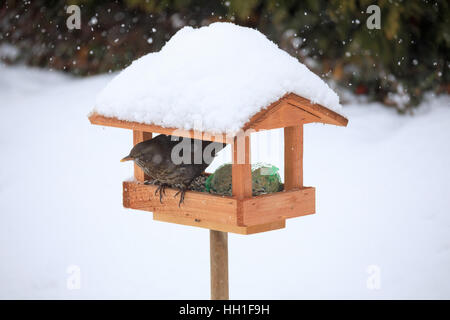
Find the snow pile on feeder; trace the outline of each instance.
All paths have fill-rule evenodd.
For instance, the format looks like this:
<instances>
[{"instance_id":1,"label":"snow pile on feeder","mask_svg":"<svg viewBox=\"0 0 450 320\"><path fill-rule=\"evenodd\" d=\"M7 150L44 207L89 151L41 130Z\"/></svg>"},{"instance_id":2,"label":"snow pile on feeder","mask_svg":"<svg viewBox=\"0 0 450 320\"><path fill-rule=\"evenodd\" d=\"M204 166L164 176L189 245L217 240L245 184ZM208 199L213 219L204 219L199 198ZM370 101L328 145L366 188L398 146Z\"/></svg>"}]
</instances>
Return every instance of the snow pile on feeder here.
<instances>
[{"instance_id":1,"label":"snow pile on feeder","mask_svg":"<svg viewBox=\"0 0 450 320\"><path fill-rule=\"evenodd\" d=\"M107 117L113 117L123 120L189 130L194 129L216 133L232 133L238 131L255 114L288 93L294 93L337 112L341 109L338 96L328 85L295 58L286 53L257 30L238 26L231 23L214 23L208 26L197 29L185 27L176 33L159 52L148 54L138 59L116 76L97 97L94 112Z\"/></svg>"}]
</instances>

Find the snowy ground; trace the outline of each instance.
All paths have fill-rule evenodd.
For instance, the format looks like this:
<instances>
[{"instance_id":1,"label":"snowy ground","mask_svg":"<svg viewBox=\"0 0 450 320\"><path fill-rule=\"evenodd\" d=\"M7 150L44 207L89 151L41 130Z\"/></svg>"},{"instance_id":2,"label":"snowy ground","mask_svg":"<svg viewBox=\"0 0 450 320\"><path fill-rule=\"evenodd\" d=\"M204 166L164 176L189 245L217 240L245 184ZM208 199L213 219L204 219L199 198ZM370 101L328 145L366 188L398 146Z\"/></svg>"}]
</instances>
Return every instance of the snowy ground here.
<instances>
[{"instance_id":1,"label":"snowy ground","mask_svg":"<svg viewBox=\"0 0 450 320\"><path fill-rule=\"evenodd\" d=\"M111 77L102 76L79 80L55 73L18 67L0 67L0 298L147 298L152 299L209 298L209 231L153 221L150 213L122 209L121 181L131 177L132 166L118 162L131 147L131 134L126 130L91 126L86 117L97 93ZM236 299L361 298L450 298L450 107L450 98L446 96L429 100L414 117L402 116L377 105L351 105L344 108L350 122L348 128L308 124L305 129L305 185L317 186L317 214L288 221L286 229L250 236L229 235L231 297ZM272 162L282 168L282 132L275 132L269 136L259 135L253 144L256 161ZM73 264L81 269L81 289L67 289L68 269ZM228 159L225 153L213 166Z\"/></svg>"}]
</instances>

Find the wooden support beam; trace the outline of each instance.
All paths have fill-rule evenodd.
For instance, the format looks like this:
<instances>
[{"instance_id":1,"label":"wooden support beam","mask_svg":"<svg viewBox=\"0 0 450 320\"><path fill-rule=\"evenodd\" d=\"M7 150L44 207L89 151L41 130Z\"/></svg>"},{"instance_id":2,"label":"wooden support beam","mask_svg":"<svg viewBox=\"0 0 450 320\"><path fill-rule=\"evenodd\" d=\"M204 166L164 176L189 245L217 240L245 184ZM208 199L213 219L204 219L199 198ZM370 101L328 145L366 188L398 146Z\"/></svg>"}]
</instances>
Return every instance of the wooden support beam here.
<instances>
[{"instance_id":1,"label":"wooden support beam","mask_svg":"<svg viewBox=\"0 0 450 320\"><path fill-rule=\"evenodd\" d=\"M165 212L161 213L155 212L153 214L153 220L165 222L178 224L188 226L204 228L219 231L238 234L243 235L249 235L264 232L285 228L285 220L279 220L259 225L243 226L239 226L228 224L221 224L204 220L200 220L189 217L184 217Z\"/></svg>"},{"instance_id":2,"label":"wooden support beam","mask_svg":"<svg viewBox=\"0 0 450 320\"><path fill-rule=\"evenodd\" d=\"M211 286L211 300L228 300L229 298L228 266L228 234L225 232L210 230L210 252Z\"/></svg>"},{"instance_id":3,"label":"wooden support beam","mask_svg":"<svg viewBox=\"0 0 450 320\"><path fill-rule=\"evenodd\" d=\"M152 134L151 132L147 132L135 130L133 130L133 146L137 144L146 140L152 139ZM148 176L144 174L144 173L140 167L135 164L134 165L134 176L136 180L142 182L148 179Z\"/></svg>"},{"instance_id":4,"label":"wooden support beam","mask_svg":"<svg viewBox=\"0 0 450 320\"><path fill-rule=\"evenodd\" d=\"M307 215L315 213L315 188L311 187L304 187L300 189L295 189L287 191L268 194L243 200L241 205L243 213L243 224L246 226L266 224L273 221L280 221L280 219L285 219Z\"/></svg>"},{"instance_id":5,"label":"wooden support beam","mask_svg":"<svg viewBox=\"0 0 450 320\"><path fill-rule=\"evenodd\" d=\"M316 122L321 122L327 124L331 124L339 126L347 126L349 120L337 113L323 106L318 104L314 104L309 100L295 94L291 93L282 98L282 100L293 105L294 105L319 117L321 120Z\"/></svg>"},{"instance_id":6,"label":"wooden support beam","mask_svg":"<svg viewBox=\"0 0 450 320\"><path fill-rule=\"evenodd\" d=\"M306 196L302 190L275 193L239 200L233 197L223 196L194 191L187 191L183 205L178 206L179 198L173 198L178 189L167 188L162 204L159 200L159 195L155 195L156 186L133 181L124 181L123 186L123 207L128 208L153 212L153 219L156 220L211 229L221 231L246 235L278 229L285 228L285 221L282 216L290 217L307 214L305 206L311 207L310 200L314 206L314 200L305 199L305 203L301 203L302 199ZM240 213L243 217L244 225L237 225L238 207L240 207ZM257 210L262 210L261 215ZM260 223L257 221L265 221Z\"/></svg>"},{"instance_id":7,"label":"wooden support beam","mask_svg":"<svg viewBox=\"0 0 450 320\"><path fill-rule=\"evenodd\" d=\"M232 195L238 199L250 198L252 194L251 161L250 150L250 136L242 134L234 138L232 149Z\"/></svg>"},{"instance_id":8,"label":"wooden support beam","mask_svg":"<svg viewBox=\"0 0 450 320\"><path fill-rule=\"evenodd\" d=\"M285 182L284 187L285 191L304 187L303 186L303 125L298 125L284 128L284 180Z\"/></svg>"},{"instance_id":9,"label":"wooden support beam","mask_svg":"<svg viewBox=\"0 0 450 320\"><path fill-rule=\"evenodd\" d=\"M186 130L175 128L158 126L158 125L147 124L129 121L120 120L116 118L110 118L94 113L89 116L89 119L92 124L106 126L129 129L144 132L151 132L169 135L173 135L183 137L207 140L210 141L214 141L226 143L232 143L233 138L232 136L228 137L226 133L216 133L204 132L193 130Z\"/></svg>"},{"instance_id":10,"label":"wooden support beam","mask_svg":"<svg viewBox=\"0 0 450 320\"><path fill-rule=\"evenodd\" d=\"M201 221L208 221L221 224L237 225L237 200L231 197L225 197L201 192L191 191L187 191L185 197L185 202L179 207L179 198L174 196L179 190L171 188L165 189L166 193L161 204L159 199L159 195L155 194L156 185L146 185L136 182L123 182L123 203L124 207L159 213L167 213L179 217L186 217Z\"/></svg>"}]
</instances>

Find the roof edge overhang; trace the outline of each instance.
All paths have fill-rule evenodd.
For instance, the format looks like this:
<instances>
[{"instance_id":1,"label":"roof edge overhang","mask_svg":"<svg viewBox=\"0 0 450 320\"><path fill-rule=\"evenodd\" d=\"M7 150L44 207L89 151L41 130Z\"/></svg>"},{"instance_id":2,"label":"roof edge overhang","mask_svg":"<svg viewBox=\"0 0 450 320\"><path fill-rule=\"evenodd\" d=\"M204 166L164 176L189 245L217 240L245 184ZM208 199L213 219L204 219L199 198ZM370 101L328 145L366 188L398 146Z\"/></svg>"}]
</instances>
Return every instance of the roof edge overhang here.
<instances>
[{"instance_id":1,"label":"roof edge overhang","mask_svg":"<svg viewBox=\"0 0 450 320\"><path fill-rule=\"evenodd\" d=\"M301 124L311 123L315 122L340 126L347 126L349 120L337 113L319 104L314 104L309 100L295 94L289 93L256 114L244 125L244 130L253 129L257 131L286 127Z\"/></svg>"},{"instance_id":2,"label":"roof edge overhang","mask_svg":"<svg viewBox=\"0 0 450 320\"><path fill-rule=\"evenodd\" d=\"M232 143L235 135L229 135L221 133L216 133L204 132L196 130L186 130L177 128L169 127L163 127L158 125L148 124L141 123L122 120L112 117L106 117L102 115L95 113L91 113L88 117L91 123L91 124L121 128L129 129L137 131L151 132L182 137L227 143Z\"/></svg>"},{"instance_id":3,"label":"roof edge overhang","mask_svg":"<svg viewBox=\"0 0 450 320\"><path fill-rule=\"evenodd\" d=\"M348 119L333 111L321 105L313 103L309 100L292 93L291 92L254 115L242 128L243 131L260 131L286 127L315 122L340 126L347 126ZM229 134L223 133L219 133L203 132L195 130L187 130L176 128L164 127L157 125L126 121L111 117L106 117L96 113L91 113L88 118L92 124L106 126L129 129L139 131L152 132L191 138L228 143L232 143L238 133Z\"/></svg>"}]
</instances>

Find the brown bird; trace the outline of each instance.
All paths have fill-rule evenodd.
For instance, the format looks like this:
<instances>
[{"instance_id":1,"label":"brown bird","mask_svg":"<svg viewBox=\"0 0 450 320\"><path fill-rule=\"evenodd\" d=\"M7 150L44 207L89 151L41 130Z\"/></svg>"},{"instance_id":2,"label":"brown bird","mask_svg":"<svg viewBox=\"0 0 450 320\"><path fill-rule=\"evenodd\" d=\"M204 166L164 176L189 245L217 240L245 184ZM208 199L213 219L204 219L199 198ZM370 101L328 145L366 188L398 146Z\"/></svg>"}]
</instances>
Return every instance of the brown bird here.
<instances>
[{"instance_id":1,"label":"brown bird","mask_svg":"<svg viewBox=\"0 0 450 320\"><path fill-rule=\"evenodd\" d=\"M165 196L165 189L169 186L179 188L179 190L174 196L180 195L180 199L179 206L183 203L186 190L192 181L197 177L202 174L212 161L217 153L226 146L226 144L195 139L190 139L171 136L161 134L152 139L144 141L135 145L128 156L124 157L121 161L126 161L133 160L149 176L159 184L155 192L155 196L159 191L160 201L162 203L163 193Z\"/></svg>"}]
</instances>

